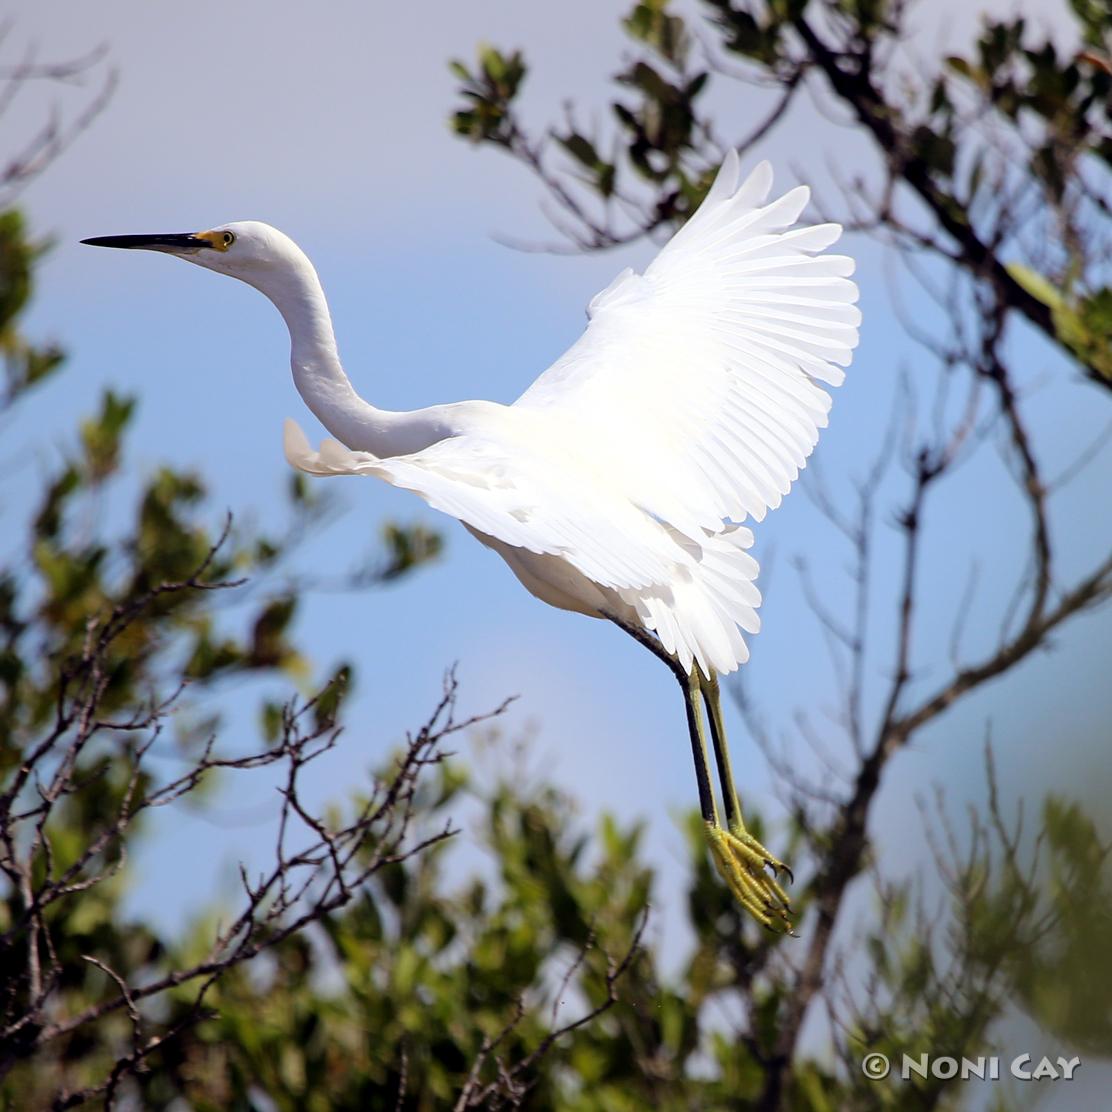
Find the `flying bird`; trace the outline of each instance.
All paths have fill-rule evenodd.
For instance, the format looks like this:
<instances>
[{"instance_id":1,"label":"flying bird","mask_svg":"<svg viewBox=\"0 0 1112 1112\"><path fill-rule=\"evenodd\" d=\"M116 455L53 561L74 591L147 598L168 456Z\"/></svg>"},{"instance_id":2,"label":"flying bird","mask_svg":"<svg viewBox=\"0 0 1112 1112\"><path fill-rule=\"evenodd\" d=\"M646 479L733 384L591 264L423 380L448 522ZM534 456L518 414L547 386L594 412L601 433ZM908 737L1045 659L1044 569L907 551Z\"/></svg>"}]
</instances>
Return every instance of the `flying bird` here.
<instances>
[{"instance_id":1,"label":"flying bird","mask_svg":"<svg viewBox=\"0 0 1112 1112\"><path fill-rule=\"evenodd\" d=\"M682 688L707 844L719 873L739 903L767 928L790 931L790 901L781 883L791 872L745 828L732 773L720 705L718 676L734 670L750 656L744 635L757 633L760 598L748 519L759 522L788 492L816 443L832 402L823 385L840 385L859 335L852 258L824 253L842 232L834 223L796 227L810 192L800 186L769 202L773 172L762 162L739 185L739 159L730 152L700 207L640 275L628 268L590 302L584 334L511 405L469 400L401 413L379 409L358 395L341 366L328 307L316 271L307 256L281 231L256 221L233 222L195 233L109 236L83 240L90 245L164 252L254 286L274 303L289 328L293 379L301 397L332 436L314 450L297 424L287 419L283 441L289 464L313 475L367 475L415 492L501 556L529 592L554 607L613 622L668 664ZM720 814L712 782L701 706L707 713L723 806Z\"/></svg>"}]
</instances>

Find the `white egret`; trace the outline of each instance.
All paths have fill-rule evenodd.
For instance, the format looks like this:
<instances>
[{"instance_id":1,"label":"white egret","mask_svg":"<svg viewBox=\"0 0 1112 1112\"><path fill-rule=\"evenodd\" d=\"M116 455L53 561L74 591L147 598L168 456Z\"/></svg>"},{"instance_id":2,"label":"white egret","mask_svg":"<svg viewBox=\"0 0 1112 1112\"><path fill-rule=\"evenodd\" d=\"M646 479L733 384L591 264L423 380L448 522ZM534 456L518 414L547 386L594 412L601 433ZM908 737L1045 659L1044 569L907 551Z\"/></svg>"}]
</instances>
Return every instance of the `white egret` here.
<instances>
[{"instance_id":1,"label":"white egret","mask_svg":"<svg viewBox=\"0 0 1112 1112\"><path fill-rule=\"evenodd\" d=\"M312 263L287 236L262 222L236 222L190 234L110 236L83 241L96 246L158 250L249 283L273 301L289 328L293 378L303 400L332 435L315 452L293 420L285 423L285 453L292 466L316 475L370 475L414 492L435 508L459 519L471 534L502 557L529 592L552 606L615 622L668 664L682 686L705 832L715 865L737 900L764 926L790 930L790 903L778 879L791 872L745 829L731 770L719 702L718 674L731 672L749 657L743 633L757 633L759 596L747 517L759 522L788 492L827 422L830 398L819 384L839 385L857 341L858 312L850 257L822 254L841 234L838 224L794 227L809 197L801 186L766 204L773 173L763 162L740 185L737 153L729 154L702 205L639 276L628 268L590 302L585 334L510 406L471 400L406 412L382 411L358 396L341 367L326 299ZM724 809L720 818L711 780L700 702L707 708Z\"/></svg>"}]
</instances>

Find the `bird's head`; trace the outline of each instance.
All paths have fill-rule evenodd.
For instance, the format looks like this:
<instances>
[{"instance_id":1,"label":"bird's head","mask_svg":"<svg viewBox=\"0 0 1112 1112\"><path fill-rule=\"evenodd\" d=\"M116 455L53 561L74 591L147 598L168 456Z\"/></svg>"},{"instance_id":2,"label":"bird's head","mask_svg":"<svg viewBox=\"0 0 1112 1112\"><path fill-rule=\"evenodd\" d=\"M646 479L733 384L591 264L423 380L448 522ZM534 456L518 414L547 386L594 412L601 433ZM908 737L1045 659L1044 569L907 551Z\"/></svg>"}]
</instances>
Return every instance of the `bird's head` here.
<instances>
[{"instance_id":1,"label":"bird's head","mask_svg":"<svg viewBox=\"0 0 1112 1112\"><path fill-rule=\"evenodd\" d=\"M259 221L235 221L206 230L194 232L105 236L86 239L82 243L95 246L156 251L174 256L211 270L237 278L259 288L265 288L270 280L302 261L304 257L293 241L275 228Z\"/></svg>"}]
</instances>

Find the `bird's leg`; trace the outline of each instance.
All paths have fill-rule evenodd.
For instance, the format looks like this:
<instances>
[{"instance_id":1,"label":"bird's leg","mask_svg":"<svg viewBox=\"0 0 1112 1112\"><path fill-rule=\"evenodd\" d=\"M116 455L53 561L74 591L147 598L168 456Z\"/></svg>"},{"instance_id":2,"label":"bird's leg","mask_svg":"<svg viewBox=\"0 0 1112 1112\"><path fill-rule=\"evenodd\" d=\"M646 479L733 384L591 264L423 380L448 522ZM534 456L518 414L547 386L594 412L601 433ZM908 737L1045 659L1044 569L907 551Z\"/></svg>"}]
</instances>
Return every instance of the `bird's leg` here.
<instances>
[{"instance_id":1,"label":"bird's leg","mask_svg":"<svg viewBox=\"0 0 1112 1112\"><path fill-rule=\"evenodd\" d=\"M714 748L720 783L722 788L727 826L731 833L755 845L755 841L745 828L741 812L738 794L734 783L730 756L721 709L719 684L717 676L708 680L699 673L698 680L701 692L708 711L712 744ZM786 874L790 881L793 877L789 868L770 855L766 855L763 863L778 872Z\"/></svg>"},{"instance_id":2,"label":"bird's leg","mask_svg":"<svg viewBox=\"0 0 1112 1112\"><path fill-rule=\"evenodd\" d=\"M720 821L710 788L710 772L700 708L701 677L696 664L682 684L699 786L705 835L716 869L737 901L761 924L770 929L791 929L787 919L787 898L773 876L764 869L767 852L751 847ZM724 790L727 812L729 816L731 803ZM739 814L734 796L734 813ZM715 740L716 754L720 747ZM703 800L709 797L709 807Z\"/></svg>"},{"instance_id":3,"label":"bird's leg","mask_svg":"<svg viewBox=\"0 0 1112 1112\"><path fill-rule=\"evenodd\" d=\"M749 882L755 883L763 896L770 914L775 916L778 926L790 931L790 900L777 880L781 874L792 880L791 870L764 847L745 827L735 786L720 704L719 684L716 676L708 680L694 667L691 680L701 693L707 708L711 735L724 803L726 829L707 834L720 872L736 895L735 884L740 880L749 892Z\"/></svg>"},{"instance_id":4,"label":"bird's leg","mask_svg":"<svg viewBox=\"0 0 1112 1112\"><path fill-rule=\"evenodd\" d=\"M646 629L632 625L612 614L606 613L606 617L664 662L680 684L684 697L687 722L695 766L702 818L705 823L717 827L721 826L714 797L697 688L692 686L692 677L687 674L677 659L665 650L657 637Z\"/></svg>"},{"instance_id":5,"label":"bird's leg","mask_svg":"<svg viewBox=\"0 0 1112 1112\"><path fill-rule=\"evenodd\" d=\"M681 685L684 693L685 708L695 768L702 818L708 829L722 829L713 792L701 711L698 698L698 688L685 677Z\"/></svg>"},{"instance_id":6,"label":"bird's leg","mask_svg":"<svg viewBox=\"0 0 1112 1112\"><path fill-rule=\"evenodd\" d=\"M656 637L645 629L631 625L610 613L608 618L665 663L679 682L683 693L705 834L717 870L738 902L759 922L770 929L790 931L788 898L774 876L766 872L766 865L776 871L787 868L770 855L744 828L730 769L715 680L709 696L697 665L688 675L676 658L667 652ZM700 704L700 694L709 709L712 736L726 808L726 827L720 819L714 797Z\"/></svg>"}]
</instances>

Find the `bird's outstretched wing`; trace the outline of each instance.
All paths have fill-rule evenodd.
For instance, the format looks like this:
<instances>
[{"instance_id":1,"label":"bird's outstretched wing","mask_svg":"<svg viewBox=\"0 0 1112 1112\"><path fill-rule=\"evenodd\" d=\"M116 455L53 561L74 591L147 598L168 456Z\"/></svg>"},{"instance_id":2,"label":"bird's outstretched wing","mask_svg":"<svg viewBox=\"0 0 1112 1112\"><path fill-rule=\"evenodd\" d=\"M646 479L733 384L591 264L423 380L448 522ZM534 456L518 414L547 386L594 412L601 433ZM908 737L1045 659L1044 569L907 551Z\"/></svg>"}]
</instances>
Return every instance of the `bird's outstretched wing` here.
<instances>
[{"instance_id":1,"label":"bird's outstretched wing","mask_svg":"<svg viewBox=\"0 0 1112 1112\"><path fill-rule=\"evenodd\" d=\"M708 676L712 667L727 673L749 656L739 629L756 633L760 595L753 584L758 566L747 551L754 539L747 528L719 523L716 531L702 531L697 542L646 513L615 491L604 475L582 469L574 455L558 452L539 434L530 441L489 439L473 434L451 437L408 455L380 458L368 452L350 450L334 439L327 439L314 451L295 421L286 420L284 444L287 460L294 468L318 475L367 475L418 494L434 508L454 516L478 532L512 547L561 558L596 584L609 589L650 629L657 631L666 650L677 654L686 670L696 658Z\"/></svg>"},{"instance_id":2,"label":"bird's outstretched wing","mask_svg":"<svg viewBox=\"0 0 1112 1112\"><path fill-rule=\"evenodd\" d=\"M791 487L826 422L831 399L817 383L840 384L858 337L852 259L821 254L842 232L838 224L792 229L809 196L801 187L766 205L772 171L763 163L738 187L738 157L730 154L702 206L640 276L627 270L591 302L585 335L509 408L492 407L460 432L407 455L380 457L327 440L314 452L294 422L286 422L286 454L291 465L316 474L367 474L413 491L433 506L503 544L559 557L621 600L688 669L696 659L706 674L730 671L749 655L740 631L755 632L759 601L750 530L738 526L748 515L760 521Z\"/></svg>"},{"instance_id":3,"label":"bird's outstretched wing","mask_svg":"<svg viewBox=\"0 0 1112 1112\"><path fill-rule=\"evenodd\" d=\"M837 223L793 229L810 193L802 186L765 205L773 177L768 163L760 163L739 187L738 155L731 151L701 207L640 275L627 270L589 304L590 324L581 338L514 403L515 407L542 411L562 428L575 453L606 473L634 504L697 541L727 520L761 519L787 493L826 424L831 398L816 382L840 385L857 339L860 319L850 257L820 254L842 233Z\"/></svg>"},{"instance_id":4,"label":"bird's outstretched wing","mask_svg":"<svg viewBox=\"0 0 1112 1112\"><path fill-rule=\"evenodd\" d=\"M381 458L367 452L350 450L334 439L325 439L315 451L295 421L286 419L283 444L288 462L297 469L316 475L368 475L419 494L429 505L504 543L536 553L561 556L596 583L615 589L634 589L669 581L675 561L685 559L684 550L653 521L625 499L606 497L592 476L579 471L571 460L560 463L552 453L530 452L528 445L471 435L448 438L412 454Z\"/></svg>"}]
</instances>

